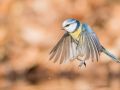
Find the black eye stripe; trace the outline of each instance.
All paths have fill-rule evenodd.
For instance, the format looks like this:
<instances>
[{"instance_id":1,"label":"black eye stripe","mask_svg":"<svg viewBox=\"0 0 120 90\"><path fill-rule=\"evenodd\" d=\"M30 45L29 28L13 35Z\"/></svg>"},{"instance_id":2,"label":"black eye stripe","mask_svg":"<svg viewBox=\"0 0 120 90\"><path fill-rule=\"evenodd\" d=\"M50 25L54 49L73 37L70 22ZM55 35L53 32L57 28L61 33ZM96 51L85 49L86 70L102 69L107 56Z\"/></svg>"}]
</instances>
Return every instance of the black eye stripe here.
<instances>
[{"instance_id":1,"label":"black eye stripe","mask_svg":"<svg viewBox=\"0 0 120 90\"><path fill-rule=\"evenodd\" d=\"M64 27L66 27L70 26L70 24L69 24Z\"/></svg>"},{"instance_id":2,"label":"black eye stripe","mask_svg":"<svg viewBox=\"0 0 120 90\"><path fill-rule=\"evenodd\" d=\"M77 22L76 20L75 22L73 22L69 24L66 25L65 27L71 26L70 25L75 23L76 22Z\"/></svg>"},{"instance_id":3,"label":"black eye stripe","mask_svg":"<svg viewBox=\"0 0 120 90\"><path fill-rule=\"evenodd\" d=\"M68 23L65 27L71 26L69 25L76 23L74 22L69 24Z\"/></svg>"}]
</instances>

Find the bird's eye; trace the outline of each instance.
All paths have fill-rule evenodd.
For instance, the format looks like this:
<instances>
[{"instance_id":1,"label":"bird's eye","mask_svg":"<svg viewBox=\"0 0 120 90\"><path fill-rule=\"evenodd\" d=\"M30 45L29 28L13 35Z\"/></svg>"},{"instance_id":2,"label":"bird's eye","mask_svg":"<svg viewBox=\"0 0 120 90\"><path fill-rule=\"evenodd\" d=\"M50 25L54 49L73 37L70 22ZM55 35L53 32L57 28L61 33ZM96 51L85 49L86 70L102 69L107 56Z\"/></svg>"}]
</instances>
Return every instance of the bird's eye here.
<instances>
[{"instance_id":1,"label":"bird's eye","mask_svg":"<svg viewBox=\"0 0 120 90\"><path fill-rule=\"evenodd\" d=\"M64 27L66 27L70 26L70 24L68 24Z\"/></svg>"}]
</instances>

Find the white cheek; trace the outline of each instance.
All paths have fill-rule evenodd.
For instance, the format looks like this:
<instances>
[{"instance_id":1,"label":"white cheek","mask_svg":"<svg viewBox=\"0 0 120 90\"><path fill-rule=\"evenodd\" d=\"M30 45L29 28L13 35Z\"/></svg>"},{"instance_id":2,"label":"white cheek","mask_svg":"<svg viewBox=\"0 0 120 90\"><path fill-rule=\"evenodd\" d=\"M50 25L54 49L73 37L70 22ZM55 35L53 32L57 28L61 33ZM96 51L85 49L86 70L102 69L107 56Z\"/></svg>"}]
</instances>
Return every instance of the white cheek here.
<instances>
[{"instance_id":1,"label":"white cheek","mask_svg":"<svg viewBox=\"0 0 120 90\"><path fill-rule=\"evenodd\" d=\"M71 24L68 28L67 26L66 29L68 32L72 32L75 31L75 30L77 26L76 22L75 24Z\"/></svg>"}]
</instances>

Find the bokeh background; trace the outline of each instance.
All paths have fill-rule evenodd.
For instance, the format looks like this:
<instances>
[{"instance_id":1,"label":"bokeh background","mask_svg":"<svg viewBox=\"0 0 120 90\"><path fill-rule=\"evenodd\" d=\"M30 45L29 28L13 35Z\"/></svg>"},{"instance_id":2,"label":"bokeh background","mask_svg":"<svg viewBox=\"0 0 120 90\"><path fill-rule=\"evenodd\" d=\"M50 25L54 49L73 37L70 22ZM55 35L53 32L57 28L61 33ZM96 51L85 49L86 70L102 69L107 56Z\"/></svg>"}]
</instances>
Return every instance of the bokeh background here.
<instances>
[{"instance_id":1,"label":"bokeh background","mask_svg":"<svg viewBox=\"0 0 120 90\"><path fill-rule=\"evenodd\" d=\"M118 57L120 56L120 0L0 0L0 90L120 90L120 64L114 62L108 57L101 53L101 58L98 63L95 61L94 63L90 62L87 63L87 67L78 68L79 63L75 61L62 64L56 63L49 61L49 52L60 38L63 34L65 32L61 30L61 23L67 18L74 18L87 23L91 26L98 36L102 44Z\"/></svg>"}]
</instances>

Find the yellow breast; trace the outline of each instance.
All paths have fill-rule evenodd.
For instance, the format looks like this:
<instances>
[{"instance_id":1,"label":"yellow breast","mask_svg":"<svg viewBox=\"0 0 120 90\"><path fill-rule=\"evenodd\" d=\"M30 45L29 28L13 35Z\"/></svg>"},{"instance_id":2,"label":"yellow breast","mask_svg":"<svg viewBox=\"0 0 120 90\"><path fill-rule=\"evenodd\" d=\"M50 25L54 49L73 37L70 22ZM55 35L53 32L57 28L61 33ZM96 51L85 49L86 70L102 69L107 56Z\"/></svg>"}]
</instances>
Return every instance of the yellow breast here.
<instances>
[{"instance_id":1,"label":"yellow breast","mask_svg":"<svg viewBox=\"0 0 120 90\"><path fill-rule=\"evenodd\" d=\"M81 32L81 27L79 28L74 32L69 34L73 37L73 39L78 40L79 40L79 36Z\"/></svg>"}]
</instances>

